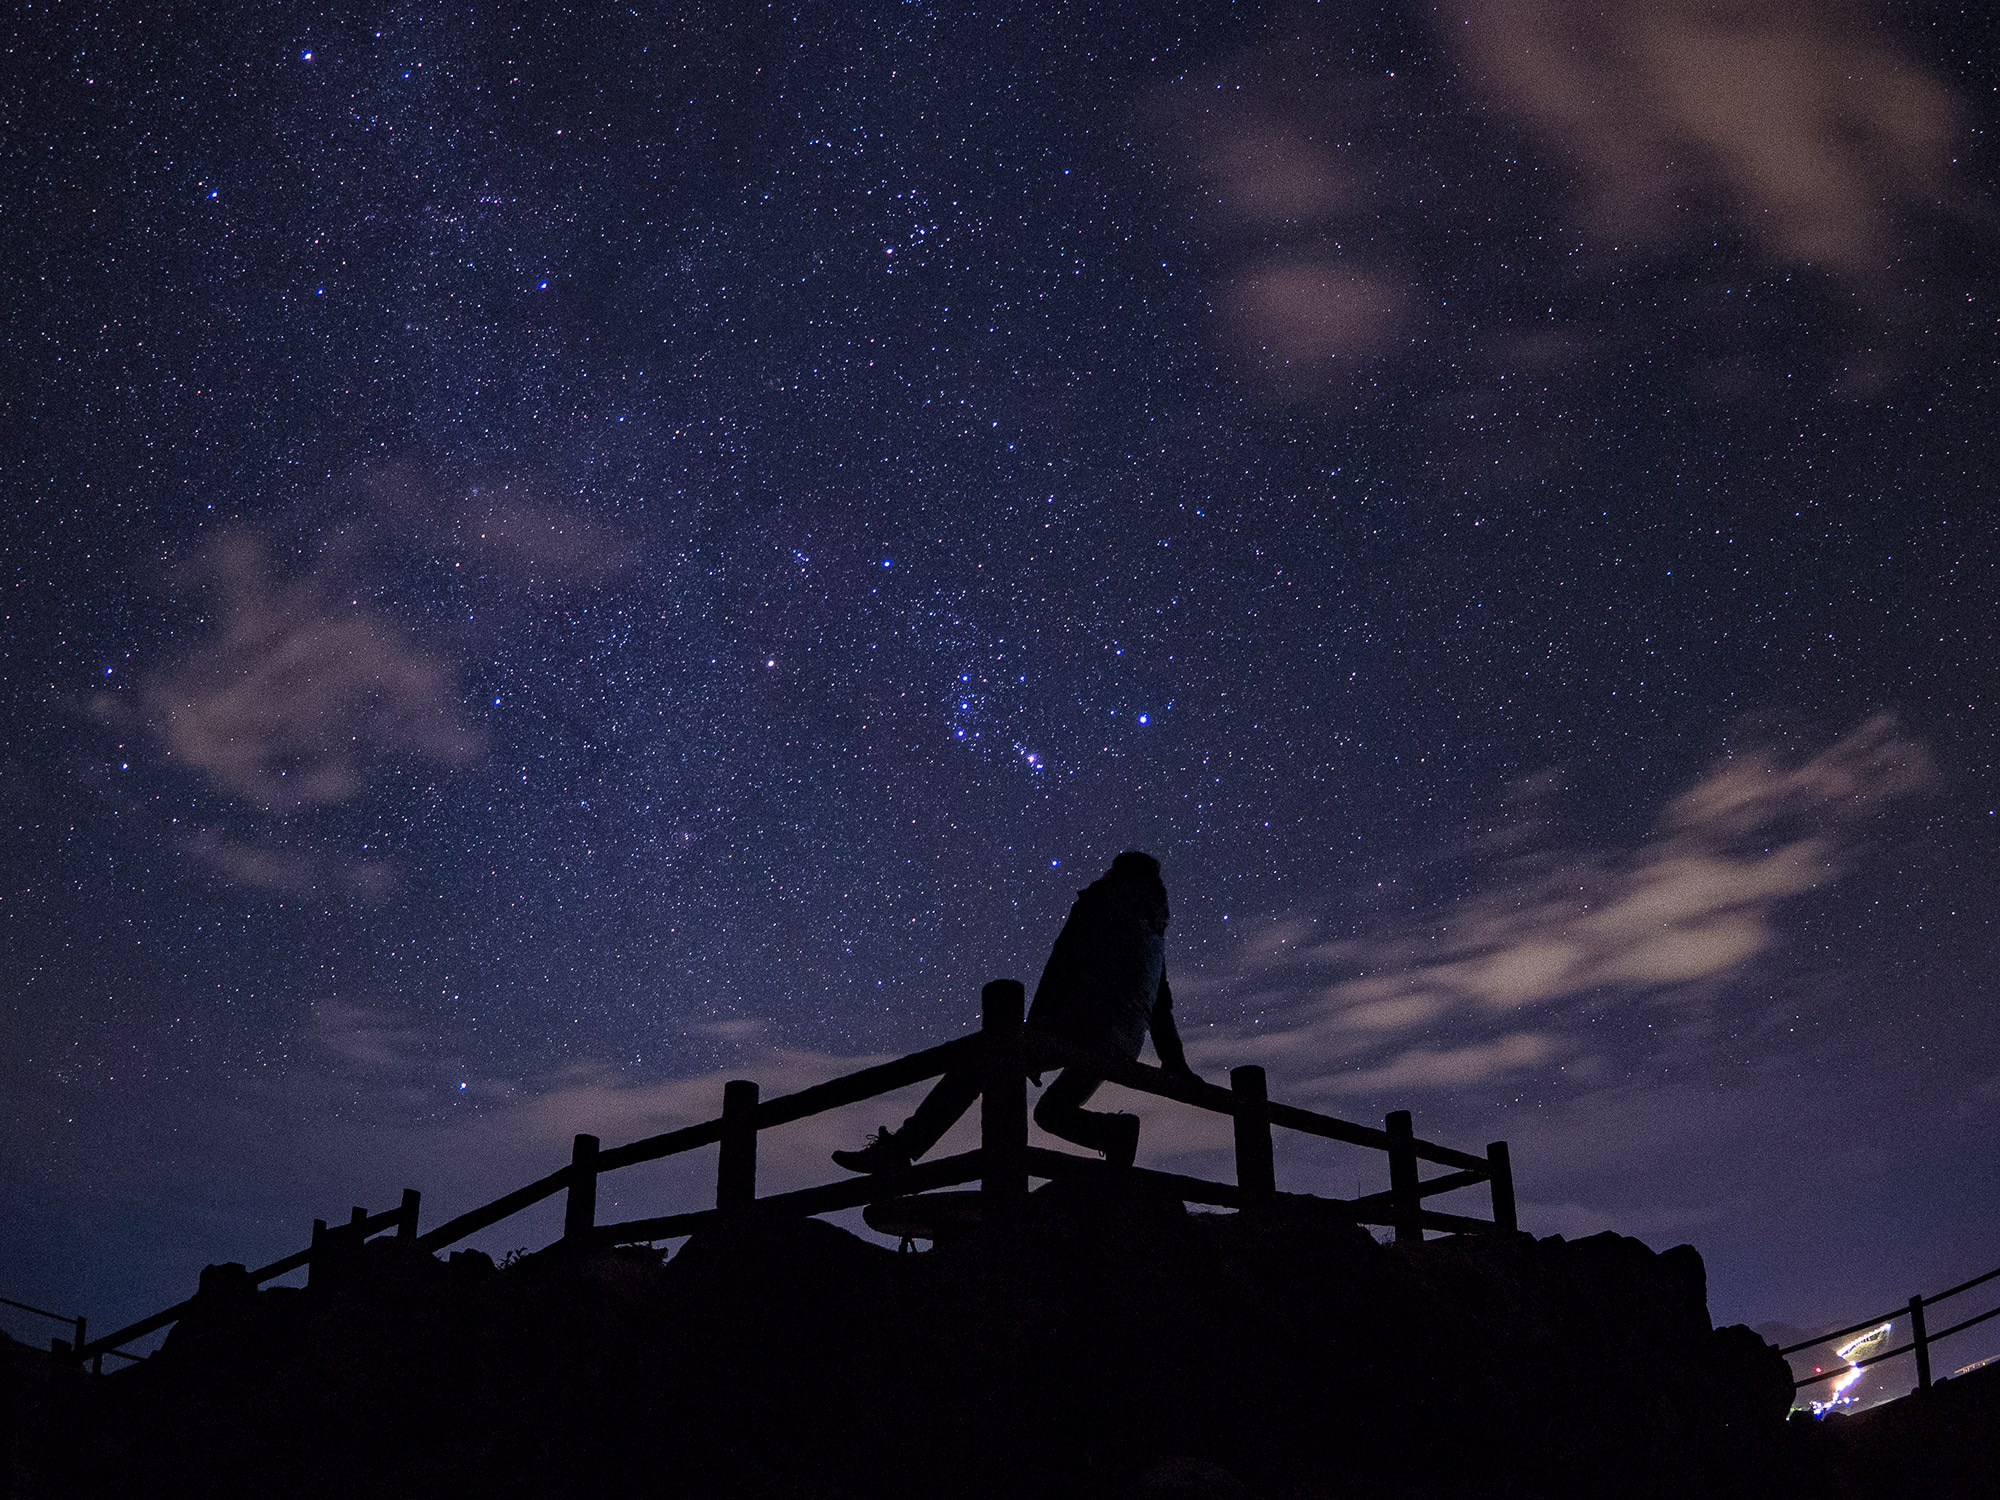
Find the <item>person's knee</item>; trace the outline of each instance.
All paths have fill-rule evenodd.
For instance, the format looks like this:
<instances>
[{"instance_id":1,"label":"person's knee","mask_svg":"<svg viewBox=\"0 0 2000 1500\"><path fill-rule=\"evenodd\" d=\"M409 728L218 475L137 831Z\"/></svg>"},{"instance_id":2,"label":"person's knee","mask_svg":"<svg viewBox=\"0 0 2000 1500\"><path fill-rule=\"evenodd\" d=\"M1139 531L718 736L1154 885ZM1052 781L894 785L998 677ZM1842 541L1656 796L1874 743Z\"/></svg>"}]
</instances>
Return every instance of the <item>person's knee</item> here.
<instances>
[{"instance_id":1,"label":"person's knee","mask_svg":"<svg viewBox=\"0 0 2000 1500\"><path fill-rule=\"evenodd\" d=\"M1044 1130L1059 1134L1058 1126L1074 1119L1078 1112L1075 1105L1067 1103L1052 1089L1043 1094L1036 1104L1033 1113L1034 1122Z\"/></svg>"}]
</instances>

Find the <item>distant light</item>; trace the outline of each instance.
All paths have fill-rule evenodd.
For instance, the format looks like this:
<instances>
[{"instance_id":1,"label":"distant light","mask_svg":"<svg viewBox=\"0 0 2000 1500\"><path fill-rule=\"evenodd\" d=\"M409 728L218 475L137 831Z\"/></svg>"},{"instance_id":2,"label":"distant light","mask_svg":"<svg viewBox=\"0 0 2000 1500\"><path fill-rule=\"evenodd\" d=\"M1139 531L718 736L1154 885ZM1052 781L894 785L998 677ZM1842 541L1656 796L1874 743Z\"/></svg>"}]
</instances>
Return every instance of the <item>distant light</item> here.
<instances>
[{"instance_id":1,"label":"distant light","mask_svg":"<svg viewBox=\"0 0 2000 1500\"><path fill-rule=\"evenodd\" d=\"M325 290L323 286L316 288L316 295L324 295Z\"/></svg>"},{"instance_id":2,"label":"distant light","mask_svg":"<svg viewBox=\"0 0 2000 1500\"><path fill-rule=\"evenodd\" d=\"M493 706L500 706L502 701L500 696L496 696L493 700Z\"/></svg>"},{"instance_id":3,"label":"distant light","mask_svg":"<svg viewBox=\"0 0 2000 1500\"><path fill-rule=\"evenodd\" d=\"M892 567L892 559L888 558L884 558L882 561L881 566L886 569Z\"/></svg>"},{"instance_id":4,"label":"distant light","mask_svg":"<svg viewBox=\"0 0 2000 1500\"><path fill-rule=\"evenodd\" d=\"M775 668L775 659L768 659L766 664L767 668Z\"/></svg>"},{"instance_id":5,"label":"distant light","mask_svg":"<svg viewBox=\"0 0 2000 1500\"><path fill-rule=\"evenodd\" d=\"M107 666L105 669L105 675L113 675L114 667Z\"/></svg>"},{"instance_id":6,"label":"distant light","mask_svg":"<svg viewBox=\"0 0 2000 1500\"><path fill-rule=\"evenodd\" d=\"M538 285L538 289L547 289L549 282L546 280L542 280Z\"/></svg>"},{"instance_id":7,"label":"distant light","mask_svg":"<svg viewBox=\"0 0 2000 1500\"><path fill-rule=\"evenodd\" d=\"M458 1083L458 1088L462 1091L466 1090L467 1084L463 1081Z\"/></svg>"},{"instance_id":8,"label":"distant light","mask_svg":"<svg viewBox=\"0 0 2000 1500\"><path fill-rule=\"evenodd\" d=\"M1137 722L1142 725L1149 724L1149 716L1143 713L1138 716Z\"/></svg>"},{"instance_id":9,"label":"distant light","mask_svg":"<svg viewBox=\"0 0 2000 1500\"><path fill-rule=\"evenodd\" d=\"M1050 862L1051 869L1059 867L1059 860L1053 859Z\"/></svg>"},{"instance_id":10,"label":"distant light","mask_svg":"<svg viewBox=\"0 0 2000 1500\"><path fill-rule=\"evenodd\" d=\"M312 51L308 49L301 52L301 59L304 61L312 61L314 55Z\"/></svg>"}]
</instances>

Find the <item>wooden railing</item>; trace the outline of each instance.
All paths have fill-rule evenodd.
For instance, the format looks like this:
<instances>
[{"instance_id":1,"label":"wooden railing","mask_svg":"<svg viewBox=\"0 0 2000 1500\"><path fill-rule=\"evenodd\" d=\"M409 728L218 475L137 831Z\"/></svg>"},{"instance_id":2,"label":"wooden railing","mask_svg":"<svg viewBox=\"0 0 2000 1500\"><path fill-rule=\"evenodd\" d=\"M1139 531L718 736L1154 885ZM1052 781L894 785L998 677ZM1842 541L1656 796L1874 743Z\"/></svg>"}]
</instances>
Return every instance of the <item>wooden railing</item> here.
<instances>
[{"instance_id":1,"label":"wooden railing","mask_svg":"<svg viewBox=\"0 0 2000 1500\"><path fill-rule=\"evenodd\" d=\"M1925 1309L2000 1277L2000 1268L1996 1268L1932 1296L1913 1295L1904 1306L1829 1333L1780 1349L1780 1354L1789 1355L1878 1328L1889 1329L1900 1315L1908 1318L1911 1337L1906 1343L1862 1359L1849 1359L1839 1368L1820 1371L1794 1381L1795 1390L1837 1379L1909 1353L1915 1353L1918 1391L1928 1391L1933 1384L1930 1357L1931 1345L2000 1315L2000 1305L1934 1333L1927 1333Z\"/></svg>"},{"instance_id":2,"label":"wooden railing","mask_svg":"<svg viewBox=\"0 0 2000 1500\"><path fill-rule=\"evenodd\" d=\"M1082 1066L1126 1087L1232 1118L1236 1181L1224 1183L1136 1167L1117 1168L1095 1158L1029 1146L1024 989L1018 981L1000 980L984 986L980 1032L766 1101L753 1081L729 1081L719 1117L607 1149L594 1135L576 1135L570 1163L531 1183L419 1234L419 1193L407 1188L398 1207L370 1215L357 1206L344 1226L315 1221L310 1245L248 1274L255 1285L326 1259L388 1229L424 1252L440 1250L562 1192L566 1197L561 1246L578 1251L678 1237L745 1216L810 1216L973 1181L980 1182L980 1217L1002 1246L1025 1212L1030 1178L1146 1182L1189 1202L1244 1209L1286 1200L1308 1201L1352 1223L1393 1226L1397 1241L1421 1240L1425 1231L1513 1234L1517 1226L1507 1143L1495 1141L1480 1156L1416 1138L1408 1111L1390 1112L1379 1130L1269 1099L1262 1067L1237 1067L1227 1088L1032 1034L1037 1066ZM981 1144L976 1150L900 1169L762 1197L756 1191L759 1133L937 1077L963 1065L982 1071ZM602 1174L711 1145L719 1146L715 1207L607 1224L596 1222L597 1184ZM1273 1162L1274 1126L1381 1151L1388 1155L1389 1189L1348 1201L1277 1192ZM76 1343L57 1350L100 1369L102 1355L177 1321L192 1306L192 1298L86 1344L80 1318ZM1482 1183L1491 1188L1490 1220L1426 1208L1429 1197ZM1427 1180L1419 1175L1425 1162L1453 1169Z\"/></svg>"}]
</instances>

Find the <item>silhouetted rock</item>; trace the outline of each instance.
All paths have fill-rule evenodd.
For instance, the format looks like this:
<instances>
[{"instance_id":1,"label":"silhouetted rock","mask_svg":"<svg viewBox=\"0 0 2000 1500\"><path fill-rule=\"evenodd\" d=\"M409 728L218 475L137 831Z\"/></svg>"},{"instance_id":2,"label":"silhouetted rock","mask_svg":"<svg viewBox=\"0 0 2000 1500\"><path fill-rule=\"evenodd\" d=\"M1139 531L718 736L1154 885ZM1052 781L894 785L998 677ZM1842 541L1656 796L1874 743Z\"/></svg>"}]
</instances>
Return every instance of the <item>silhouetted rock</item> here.
<instances>
[{"instance_id":1,"label":"silhouetted rock","mask_svg":"<svg viewBox=\"0 0 2000 1500\"><path fill-rule=\"evenodd\" d=\"M821 1222L751 1221L695 1237L671 1259L637 1248L579 1258L556 1248L499 1268L472 1252L441 1260L383 1239L316 1268L312 1287L251 1292L237 1267L210 1267L194 1305L154 1359L71 1392L64 1491L77 1496L610 1496L902 1497L1031 1495L1082 1500L1336 1500L1388 1490L1402 1496L1541 1500L1790 1494L1800 1447L1783 1422L1791 1391L1784 1361L1749 1330L1710 1328L1701 1258L1688 1246L1657 1254L1631 1238L1459 1238L1386 1246L1301 1199L1243 1214L1190 1214L1173 1198L1075 1183L1036 1192L1016 1260L996 1269L978 1233L924 1254L897 1254Z\"/></svg>"}]
</instances>

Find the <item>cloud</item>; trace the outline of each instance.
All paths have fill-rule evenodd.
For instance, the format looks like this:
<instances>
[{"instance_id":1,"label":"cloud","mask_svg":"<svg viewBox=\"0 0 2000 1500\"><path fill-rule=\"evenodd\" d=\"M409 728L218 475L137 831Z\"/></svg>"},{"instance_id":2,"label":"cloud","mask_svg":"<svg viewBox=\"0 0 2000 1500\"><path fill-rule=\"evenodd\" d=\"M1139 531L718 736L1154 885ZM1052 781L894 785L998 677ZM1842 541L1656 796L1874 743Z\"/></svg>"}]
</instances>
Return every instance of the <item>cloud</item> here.
<instances>
[{"instance_id":1,"label":"cloud","mask_svg":"<svg viewBox=\"0 0 2000 1500\"><path fill-rule=\"evenodd\" d=\"M1198 142L1201 167L1222 210L1252 224L1288 224L1326 221L1356 209L1365 202L1365 187L1358 175L1342 161L1340 147L1316 143L1294 121L1251 121L1238 128L1221 130Z\"/></svg>"},{"instance_id":2,"label":"cloud","mask_svg":"<svg viewBox=\"0 0 2000 1500\"><path fill-rule=\"evenodd\" d=\"M205 828L188 841L187 848L194 857L219 875L226 883L295 894L334 892L379 901L393 889L398 877L394 864L385 860L346 861L319 854L240 841Z\"/></svg>"},{"instance_id":3,"label":"cloud","mask_svg":"<svg viewBox=\"0 0 2000 1500\"><path fill-rule=\"evenodd\" d=\"M1663 993L1722 980L1774 945L1782 904L1840 877L1863 821L1932 780L1926 755L1883 714L1816 755L1794 765L1765 750L1730 754L1663 809L1652 836L1629 851L1534 848L1490 865L1486 886L1459 902L1350 940L1314 943L1308 923L1277 927L1241 952L1226 977L1176 986L1212 1007L1229 991L1252 996L1265 1021L1253 1028L1227 1025L1189 1048L1200 1062L1262 1062L1298 1090L1328 1092L1463 1087L1561 1061L1575 1052L1556 1025L1521 1030L1518 1016L1568 1000ZM1445 1038L1382 1058L1400 1039L1439 1031ZM1327 1063L1345 1059L1354 1071L1329 1073Z\"/></svg>"},{"instance_id":4,"label":"cloud","mask_svg":"<svg viewBox=\"0 0 2000 1500\"><path fill-rule=\"evenodd\" d=\"M170 758L207 775L219 788L268 812L342 802L362 790L372 763L382 757L408 757L450 767L468 763L479 753L479 736L461 720L452 666L417 645L402 628L322 577L276 578L262 543L245 533L221 537L194 572L215 598L214 631L179 663L154 675L143 688L144 717Z\"/></svg>"},{"instance_id":5,"label":"cloud","mask_svg":"<svg viewBox=\"0 0 2000 1500\"><path fill-rule=\"evenodd\" d=\"M1558 1049L1554 1038L1544 1034L1524 1032L1507 1035L1492 1042L1445 1049L1413 1048L1383 1064L1360 1073L1333 1075L1292 1085L1290 1092L1308 1099L1329 1094L1359 1094L1393 1090L1447 1088L1475 1083L1552 1060Z\"/></svg>"},{"instance_id":6,"label":"cloud","mask_svg":"<svg viewBox=\"0 0 2000 1500\"><path fill-rule=\"evenodd\" d=\"M1372 404L1371 373L1414 322L1407 277L1381 255L1359 256L1344 251L1330 237L1341 225L1355 227L1378 216L1371 184L1357 162L1311 48L1280 43L1251 49L1229 63L1156 90L1141 110L1152 133L1181 161L1208 232L1226 244L1227 269L1213 297L1216 341L1255 382L1281 398Z\"/></svg>"},{"instance_id":7,"label":"cloud","mask_svg":"<svg viewBox=\"0 0 2000 1500\"><path fill-rule=\"evenodd\" d=\"M464 549L483 565L488 582L543 595L608 583L636 566L642 554L637 541L623 529L535 498L542 484L529 480L505 480L459 488L410 461L397 461L369 474L365 487L367 506L374 518L407 547L429 551Z\"/></svg>"},{"instance_id":8,"label":"cloud","mask_svg":"<svg viewBox=\"0 0 2000 1500\"><path fill-rule=\"evenodd\" d=\"M1224 290L1217 304L1226 339L1268 376L1299 385L1318 386L1346 372L1338 366L1383 352L1403 325L1406 299L1396 280L1337 257L1289 253L1245 267Z\"/></svg>"},{"instance_id":9,"label":"cloud","mask_svg":"<svg viewBox=\"0 0 2000 1500\"><path fill-rule=\"evenodd\" d=\"M344 1001L329 999L318 1003L313 1016L314 1033L320 1045L343 1063L372 1073L403 1075L415 1071L424 1048L424 1034L387 1014Z\"/></svg>"},{"instance_id":10,"label":"cloud","mask_svg":"<svg viewBox=\"0 0 2000 1500\"><path fill-rule=\"evenodd\" d=\"M638 560L638 549L622 531L565 511L505 493L473 496L455 524L459 539L483 557L498 572L532 589L546 590L602 584L629 570Z\"/></svg>"},{"instance_id":11,"label":"cloud","mask_svg":"<svg viewBox=\"0 0 2000 1500\"><path fill-rule=\"evenodd\" d=\"M1938 277L1907 269L1950 231L1939 217L1978 221L1954 163L1969 121L1953 90L1903 49L1878 0L1637 0L1613 7L1579 0L1448 0L1432 13L1452 74L1370 65L1352 20L1325 6L1283 9L1258 39L1208 66L1149 89L1137 104L1140 127L1176 171L1188 217L1179 247L1210 284L1216 352L1267 398L1340 412L1401 410L1419 422L1426 468L1446 491L1569 475L1596 462L1604 363L1671 336L1678 373L1702 402L1754 400L1799 388L1801 350L1848 397L1879 395L1908 363L1917 305L1939 291ZM1667 256L1692 291L1666 309L1640 297L1607 314L1601 278L1619 263L1656 269ZM1765 280L1794 329L1784 342L1744 312L1744 286ZM1578 235L1546 221L1571 220L1597 253L1579 254Z\"/></svg>"},{"instance_id":12,"label":"cloud","mask_svg":"<svg viewBox=\"0 0 2000 1500\"><path fill-rule=\"evenodd\" d=\"M1892 46L1869 5L1801 0L1743 0L1713 5L1684 0L1642 0L1609 7L1576 0L1448 0L1438 10L1439 30L1477 91L1496 111L1528 127L1566 157L1579 175L1584 225L1606 241L1660 240L1671 234L1681 208L1694 199L1719 200L1751 238L1779 261L1817 265L1852 284L1884 275L1895 255L1898 216L1948 193L1952 145L1962 131L1961 107L1943 85Z\"/></svg>"}]
</instances>

